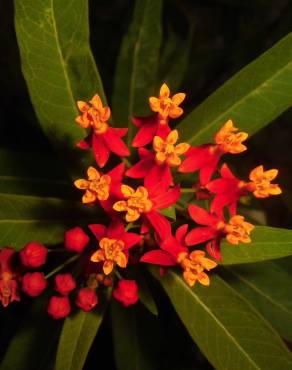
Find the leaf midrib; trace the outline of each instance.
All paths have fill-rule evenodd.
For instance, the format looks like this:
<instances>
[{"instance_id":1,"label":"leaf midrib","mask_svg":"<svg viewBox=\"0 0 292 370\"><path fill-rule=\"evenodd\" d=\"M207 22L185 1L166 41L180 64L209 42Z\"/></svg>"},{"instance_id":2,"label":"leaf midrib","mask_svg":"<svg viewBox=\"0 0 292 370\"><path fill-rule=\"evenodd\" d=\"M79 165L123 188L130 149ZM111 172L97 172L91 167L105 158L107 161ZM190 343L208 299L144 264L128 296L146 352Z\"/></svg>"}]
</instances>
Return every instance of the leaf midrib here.
<instances>
[{"instance_id":1,"label":"leaf midrib","mask_svg":"<svg viewBox=\"0 0 292 370\"><path fill-rule=\"evenodd\" d=\"M235 272L229 268L226 269L231 272L233 274L240 280L253 289L260 295L263 296L263 297L274 305L278 307L283 311L287 313L292 317L292 312L290 311L285 307L281 305L276 301L275 301L269 296L265 294L264 293L263 291L257 288L254 284L247 280L240 274Z\"/></svg>"},{"instance_id":2,"label":"leaf midrib","mask_svg":"<svg viewBox=\"0 0 292 370\"><path fill-rule=\"evenodd\" d=\"M214 320L218 325L226 334L236 346L244 355L248 360L255 368L256 369L261 370L249 355L240 345L237 341L230 333L216 316L210 309L209 307L205 305L203 301L196 295L192 289L188 289L190 293L193 297L198 303L198 304L202 306L206 311ZM179 283L179 284L184 286L185 289L186 287L184 282L175 275L175 279L180 282Z\"/></svg>"},{"instance_id":3,"label":"leaf midrib","mask_svg":"<svg viewBox=\"0 0 292 370\"><path fill-rule=\"evenodd\" d=\"M191 144L197 139L197 137L208 131L214 126L215 126L218 121L219 120L225 116L228 112L234 110L234 108L241 104L242 102L246 100L253 94L262 88L263 85L269 82L274 79L277 75L282 73L285 69L292 65L291 61L284 65L285 66L279 70L276 71L271 77L266 80L262 81L255 89L251 90L245 95L233 104L233 105L223 112L212 121L209 125L205 125L200 129L197 132L188 142ZM181 124L185 124L183 120ZM187 116L185 120L189 119L188 118ZM224 84L222 87L223 88ZM203 104L206 102L202 103Z\"/></svg>"}]
</instances>

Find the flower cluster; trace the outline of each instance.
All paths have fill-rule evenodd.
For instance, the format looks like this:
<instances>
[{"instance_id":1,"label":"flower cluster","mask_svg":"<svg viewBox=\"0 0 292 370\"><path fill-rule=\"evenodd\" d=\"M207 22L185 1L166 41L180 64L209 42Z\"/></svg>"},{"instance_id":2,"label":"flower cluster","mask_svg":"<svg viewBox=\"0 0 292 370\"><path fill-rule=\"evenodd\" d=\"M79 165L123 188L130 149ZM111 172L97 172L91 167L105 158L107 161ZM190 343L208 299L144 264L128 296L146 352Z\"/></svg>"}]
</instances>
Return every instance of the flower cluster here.
<instances>
[{"instance_id":1,"label":"flower cluster","mask_svg":"<svg viewBox=\"0 0 292 370\"><path fill-rule=\"evenodd\" d=\"M223 239L232 246L242 243L250 243L254 226L238 213L240 198L249 194L257 198L264 198L282 193L280 187L272 182L279 172L275 169L265 170L261 165L252 170L247 181L237 178L226 163L219 164L228 155L240 154L247 149L245 144L248 134L235 127L231 119L226 122L214 136L214 141L198 146L192 146L186 142L180 142L178 130L173 129L173 121L183 115L183 110L180 106L185 98L184 92L171 96L167 85L163 83L158 97L149 97L149 104L152 114L146 117L133 117L132 121L137 129L129 149L122 139L127 133L127 128L113 128L109 123L111 112L109 107L105 106L97 94L89 102L77 101L80 114L76 119L77 124L88 131L87 136L76 145L83 150L92 150L96 164L87 168L85 177L74 181L75 187L83 192L80 197L84 206L95 207L98 223L87 225L88 231L77 225L65 233L63 251L73 255L47 275L35 270L46 262L48 249L38 242L31 242L18 253L11 248L3 248L0 253L0 299L5 307L11 302L20 300L20 289L32 298L40 295L49 285L49 279L54 275L53 288L55 292L48 302L48 313L55 319L66 317L71 312L71 302L85 311L91 311L99 303L99 293L104 289L113 289L113 297L126 307L135 303L139 300L138 286L130 266L148 264L158 265L162 273L167 273L167 268L175 266L179 269L185 282L191 287L198 283L208 287L210 283L209 271L215 268L221 258L220 245ZM61 269L67 269L75 260L78 268L60 273ZM169 217L176 209L177 217ZM133 164L136 157L135 149L140 158ZM201 199L205 200L204 207L200 206Z\"/></svg>"}]
</instances>

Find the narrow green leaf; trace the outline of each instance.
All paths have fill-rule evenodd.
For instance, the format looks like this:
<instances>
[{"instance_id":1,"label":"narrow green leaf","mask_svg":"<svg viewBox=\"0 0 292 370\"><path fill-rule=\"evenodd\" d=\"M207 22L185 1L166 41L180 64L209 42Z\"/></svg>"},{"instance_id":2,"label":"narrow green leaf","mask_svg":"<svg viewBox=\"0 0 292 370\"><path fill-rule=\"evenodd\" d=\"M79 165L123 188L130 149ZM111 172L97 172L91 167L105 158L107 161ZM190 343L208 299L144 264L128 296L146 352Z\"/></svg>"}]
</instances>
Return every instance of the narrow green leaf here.
<instances>
[{"instance_id":1,"label":"narrow green leaf","mask_svg":"<svg viewBox=\"0 0 292 370\"><path fill-rule=\"evenodd\" d=\"M87 208L76 202L54 198L39 197L16 195L0 194L0 200L1 204L0 213L0 246L10 245L16 248L20 248L26 243L32 240L39 240L46 244L54 244L62 242L64 231L70 227L82 224L87 224L95 220L98 215L97 210Z\"/></svg>"},{"instance_id":2,"label":"narrow green leaf","mask_svg":"<svg viewBox=\"0 0 292 370\"><path fill-rule=\"evenodd\" d=\"M180 135L182 141L187 141L191 144L197 145L208 142L212 139L213 134L229 119L233 119L236 126L250 134L254 133L269 123L292 105L292 33L290 33L257 59L244 68L236 74L185 118L179 125Z\"/></svg>"},{"instance_id":3,"label":"narrow green leaf","mask_svg":"<svg viewBox=\"0 0 292 370\"><path fill-rule=\"evenodd\" d=\"M79 311L74 315L68 317L65 321L62 330L58 347L55 370L82 370L88 353L100 326L102 322L103 316L108 303L109 294L102 297L102 302L99 302L98 309L89 312Z\"/></svg>"},{"instance_id":4,"label":"narrow green leaf","mask_svg":"<svg viewBox=\"0 0 292 370\"><path fill-rule=\"evenodd\" d=\"M47 365L51 358L53 358L57 339L61 329L60 322L49 317L46 311L46 306L48 302L47 297L39 297L32 305L28 312L24 311L25 315L24 321L12 339L8 348L0 365L1 370L41 370L52 370Z\"/></svg>"},{"instance_id":5,"label":"narrow green leaf","mask_svg":"<svg viewBox=\"0 0 292 370\"><path fill-rule=\"evenodd\" d=\"M292 230L260 226L256 226L251 235L252 242L247 244L239 244L238 246L232 245L226 242L221 245L222 264L227 265L257 262L279 258L292 255Z\"/></svg>"},{"instance_id":6,"label":"narrow green leaf","mask_svg":"<svg viewBox=\"0 0 292 370\"><path fill-rule=\"evenodd\" d=\"M156 316L158 315L158 311L154 300L153 297L146 280L142 274L143 273L137 273L135 280L137 281L139 289L139 299L144 306L154 315Z\"/></svg>"},{"instance_id":7,"label":"narrow green leaf","mask_svg":"<svg viewBox=\"0 0 292 370\"><path fill-rule=\"evenodd\" d=\"M33 105L43 130L57 151L70 169L72 174L78 174L78 166L83 168L82 162L86 161L85 153L75 148L75 144L85 136L85 131L74 122L78 112L76 106L76 101L90 98L97 92L105 100L102 84L89 46L88 1L74 0L65 3L54 0L33 1L29 0L15 0L15 21L17 38L20 50L23 73L26 80Z\"/></svg>"},{"instance_id":8,"label":"narrow green leaf","mask_svg":"<svg viewBox=\"0 0 292 370\"><path fill-rule=\"evenodd\" d=\"M113 337L115 360L117 370L155 370L161 369L161 356L159 356L159 351L160 347L159 342L160 338L157 328L157 318L150 314L138 304L134 306L125 308L119 303L112 299L111 306L111 310Z\"/></svg>"},{"instance_id":9,"label":"narrow green leaf","mask_svg":"<svg viewBox=\"0 0 292 370\"><path fill-rule=\"evenodd\" d=\"M46 196L66 198L72 198L72 183L66 177L66 172L60 165L58 159L54 156L43 153L33 152L29 153L25 152L19 152L0 149L0 193Z\"/></svg>"},{"instance_id":10,"label":"narrow green leaf","mask_svg":"<svg viewBox=\"0 0 292 370\"><path fill-rule=\"evenodd\" d=\"M145 109L149 96L153 95L157 76L158 63L161 40L161 16L162 0L136 0L132 23L123 39L116 70L116 75L113 98L113 109L117 126L129 126L128 138L128 142L132 140L134 127L131 122L132 115L143 115L147 112Z\"/></svg>"},{"instance_id":11,"label":"narrow green leaf","mask_svg":"<svg viewBox=\"0 0 292 370\"><path fill-rule=\"evenodd\" d=\"M153 272L164 288L176 310L193 339L214 367L218 370L233 369L231 370L254 369L258 370L262 369L277 370L292 368L292 357L277 334L263 318L238 294L216 275L211 275L211 284L208 288L198 285L191 289L175 272L170 272L161 278L157 272Z\"/></svg>"},{"instance_id":12,"label":"narrow green leaf","mask_svg":"<svg viewBox=\"0 0 292 370\"><path fill-rule=\"evenodd\" d=\"M191 25L188 33L183 40L175 35L174 32L170 33L170 37L166 41L166 46L164 51L164 55L161 56L162 62L161 64L159 76L162 76L158 88L162 85L162 83L166 82L172 92L175 93L180 87L185 77L189 60L194 33L195 26Z\"/></svg>"},{"instance_id":13,"label":"narrow green leaf","mask_svg":"<svg viewBox=\"0 0 292 370\"><path fill-rule=\"evenodd\" d=\"M292 282L292 277L284 270L279 266L273 262L262 262L262 263L234 266L222 270L222 276L231 286L248 300L271 324L279 333L284 338L292 341L292 292L291 288Z\"/></svg>"},{"instance_id":14,"label":"narrow green leaf","mask_svg":"<svg viewBox=\"0 0 292 370\"><path fill-rule=\"evenodd\" d=\"M170 207L160 210L160 213L174 220L176 220L176 211L174 206L170 206Z\"/></svg>"}]
</instances>

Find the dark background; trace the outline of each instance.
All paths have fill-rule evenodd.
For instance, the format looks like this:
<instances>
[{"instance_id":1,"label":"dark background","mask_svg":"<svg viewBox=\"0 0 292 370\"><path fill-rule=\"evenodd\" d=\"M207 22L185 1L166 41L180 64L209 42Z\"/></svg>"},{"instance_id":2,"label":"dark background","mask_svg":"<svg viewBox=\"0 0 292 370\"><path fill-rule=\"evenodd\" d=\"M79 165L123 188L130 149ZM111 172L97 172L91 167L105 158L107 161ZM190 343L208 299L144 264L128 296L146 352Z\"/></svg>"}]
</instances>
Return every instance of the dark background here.
<instances>
[{"instance_id":1,"label":"dark background","mask_svg":"<svg viewBox=\"0 0 292 370\"><path fill-rule=\"evenodd\" d=\"M236 72L254 59L291 31L292 19L292 0L164 0L163 24L165 37L164 44L168 42L168 34L173 31L183 42L191 26L195 26L188 66L180 91L186 92L188 96L187 103L184 107L187 111L196 106ZM39 128L21 71L19 55L13 24L13 2L9 0L0 0L0 122L1 126L0 147L17 151L43 151L53 156L49 145ZM280 168L279 182L284 191L284 195L262 203L267 216L268 225L291 228L292 192L292 154L292 134L291 109L248 141L249 151L241 157L238 172L245 177L251 168L262 163L268 168ZM116 61L122 37L126 31L130 20L134 2L129 0L90 0L91 44L102 78L107 96L111 96ZM194 347L189 337L185 333L174 312L170 309L164 309L168 305L163 293L159 291L161 308L163 312L161 323L164 338L168 338L169 344L161 347L160 355L165 357L164 363L166 369L212 369ZM109 355L108 369L114 369L111 353L111 339L107 320L105 321L96 342L99 347L98 351L103 351ZM96 348L90 355L85 369L94 369L96 362ZM20 316L21 312L12 308L8 313L9 323L13 326L14 315ZM167 361L169 348L172 357Z\"/></svg>"}]
</instances>

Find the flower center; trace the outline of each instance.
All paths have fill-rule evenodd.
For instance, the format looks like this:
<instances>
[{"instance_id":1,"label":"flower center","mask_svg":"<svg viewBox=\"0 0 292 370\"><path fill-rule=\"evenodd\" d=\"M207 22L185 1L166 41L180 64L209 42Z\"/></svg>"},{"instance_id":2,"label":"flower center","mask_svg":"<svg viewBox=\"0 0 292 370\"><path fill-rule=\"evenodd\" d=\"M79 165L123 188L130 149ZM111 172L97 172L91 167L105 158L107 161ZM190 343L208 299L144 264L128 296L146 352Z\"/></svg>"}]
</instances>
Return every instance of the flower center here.
<instances>
[{"instance_id":1,"label":"flower center","mask_svg":"<svg viewBox=\"0 0 292 370\"><path fill-rule=\"evenodd\" d=\"M254 227L251 223L246 222L243 216L235 215L230 219L228 224L225 225L224 230L226 234L226 238L229 243L233 244L237 244L240 242L245 243L249 243L251 240L249 235L254 228Z\"/></svg>"},{"instance_id":2,"label":"flower center","mask_svg":"<svg viewBox=\"0 0 292 370\"><path fill-rule=\"evenodd\" d=\"M215 141L216 143L224 153L230 153L235 154L240 153L246 150L246 146L241 143L246 140L248 136L248 134L244 132L237 132L238 130L237 128L233 126L233 122L230 120L225 123L225 125L216 133L215 137Z\"/></svg>"}]
</instances>

